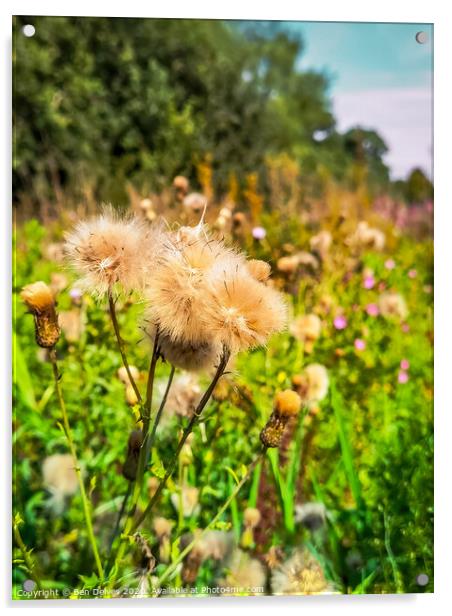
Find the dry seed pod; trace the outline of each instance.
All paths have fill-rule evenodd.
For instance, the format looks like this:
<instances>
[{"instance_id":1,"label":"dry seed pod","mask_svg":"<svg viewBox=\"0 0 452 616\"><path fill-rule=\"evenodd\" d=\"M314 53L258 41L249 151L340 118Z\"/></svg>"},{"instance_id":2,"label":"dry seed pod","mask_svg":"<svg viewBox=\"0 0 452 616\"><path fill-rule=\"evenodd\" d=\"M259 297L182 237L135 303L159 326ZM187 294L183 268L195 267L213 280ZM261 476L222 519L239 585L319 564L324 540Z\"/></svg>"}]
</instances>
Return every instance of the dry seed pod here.
<instances>
[{"instance_id":1,"label":"dry seed pod","mask_svg":"<svg viewBox=\"0 0 452 616\"><path fill-rule=\"evenodd\" d=\"M265 447L270 448L279 447L286 426L290 418L298 414L300 410L302 402L300 396L295 392L291 390L280 391L275 397L274 404L274 410L267 423L260 435L261 441Z\"/></svg>"},{"instance_id":2,"label":"dry seed pod","mask_svg":"<svg viewBox=\"0 0 452 616\"><path fill-rule=\"evenodd\" d=\"M36 342L40 347L47 348L53 348L58 341L60 335L60 331L57 314L55 308L55 303L54 296L50 288L43 281L39 281L32 284L26 285L22 290L20 296L34 317Z\"/></svg>"}]
</instances>

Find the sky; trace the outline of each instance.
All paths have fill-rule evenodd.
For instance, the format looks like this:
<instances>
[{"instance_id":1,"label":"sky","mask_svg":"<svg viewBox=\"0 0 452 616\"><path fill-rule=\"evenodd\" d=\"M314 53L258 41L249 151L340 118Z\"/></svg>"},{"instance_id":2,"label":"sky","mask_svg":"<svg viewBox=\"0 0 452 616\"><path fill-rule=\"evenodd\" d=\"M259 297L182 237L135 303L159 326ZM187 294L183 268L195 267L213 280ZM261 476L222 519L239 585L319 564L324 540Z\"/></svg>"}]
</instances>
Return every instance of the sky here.
<instances>
[{"instance_id":1,"label":"sky","mask_svg":"<svg viewBox=\"0 0 452 616\"><path fill-rule=\"evenodd\" d=\"M433 26L428 24L347 23L329 22L284 22L281 26L302 35L305 48L298 61L298 68L322 70L330 77L330 93L339 130L343 131L355 125L374 129L382 136L389 148L385 161L390 168L392 179L405 178L413 167L420 167L432 178L432 159L433 47ZM426 32L428 41L422 45L415 40L417 32Z\"/></svg>"}]
</instances>

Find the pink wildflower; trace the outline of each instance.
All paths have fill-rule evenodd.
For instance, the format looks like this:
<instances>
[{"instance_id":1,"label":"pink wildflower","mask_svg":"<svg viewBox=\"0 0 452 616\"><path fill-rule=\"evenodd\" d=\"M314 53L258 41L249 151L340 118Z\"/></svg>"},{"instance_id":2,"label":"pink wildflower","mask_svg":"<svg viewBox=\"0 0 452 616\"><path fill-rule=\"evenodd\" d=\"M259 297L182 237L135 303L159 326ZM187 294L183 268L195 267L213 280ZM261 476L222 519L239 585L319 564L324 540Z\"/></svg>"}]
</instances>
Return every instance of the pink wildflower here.
<instances>
[{"instance_id":1,"label":"pink wildflower","mask_svg":"<svg viewBox=\"0 0 452 616\"><path fill-rule=\"evenodd\" d=\"M395 262L392 258L385 260L385 264L384 264L386 269L391 270L395 268Z\"/></svg>"},{"instance_id":2,"label":"pink wildflower","mask_svg":"<svg viewBox=\"0 0 452 616\"><path fill-rule=\"evenodd\" d=\"M335 328L338 330L342 330L346 328L347 326L347 319L342 315L340 315L335 318L333 323Z\"/></svg>"},{"instance_id":3,"label":"pink wildflower","mask_svg":"<svg viewBox=\"0 0 452 616\"><path fill-rule=\"evenodd\" d=\"M259 227L254 227L252 230L252 234L253 238L257 240L261 240L265 238L266 236L266 231L263 227L257 226Z\"/></svg>"},{"instance_id":4,"label":"pink wildflower","mask_svg":"<svg viewBox=\"0 0 452 616\"><path fill-rule=\"evenodd\" d=\"M361 351L365 349L366 345L365 341L363 339L357 338L354 342L354 346L357 351Z\"/></svg>"},{"instance_id":5,"label":"pink wildflower","mask_svg":"<svg viewBox=\"0 0 452 616\"><path fill-rule=\"evenodd\" d=\"M369 303L366 307L366 311L368 315L374 317L378 316L379 312L379 308L377 304L373 303Z\"/></svg>"},{"instance_id":6,"label":"pink wildflower","mask_svg":"<svg viewBox=\"0 0 452 616\"><path fill-rule=\"evenodd\" d=\"M402 370L398 372L398 381L400 384L404 384L408 382L409 378L409 377L408 373Z\"/></svg>"}]
</instances>

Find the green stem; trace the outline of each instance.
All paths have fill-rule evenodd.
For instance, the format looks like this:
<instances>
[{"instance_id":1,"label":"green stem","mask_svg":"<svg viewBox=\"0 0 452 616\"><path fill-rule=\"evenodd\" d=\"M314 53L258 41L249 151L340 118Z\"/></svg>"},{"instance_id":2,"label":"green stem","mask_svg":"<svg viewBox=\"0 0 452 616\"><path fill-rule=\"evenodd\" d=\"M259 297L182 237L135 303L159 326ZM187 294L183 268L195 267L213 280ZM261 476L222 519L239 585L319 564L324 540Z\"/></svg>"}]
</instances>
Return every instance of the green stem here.
<instances>
[{"instance_id":1,"label":"green stem","mask_svg":"<svg viewBox=\"0 0 452 616\"><path fill-rule=\"evenodd\" d=\"M153 496L145 509L135 522L133 523L134 508L131 515L129 515L118 550L113 567L114 572L110 577L110 587L113 585L120 562L123 558L127 543L126 542L128 535L135 532L149 514L160 497L167 483L175 468L181 450L193 428L199 422L201 414L209 399L219 379L222 375L224 371L230 356L230 352L224 349L219 365L212 381L194 411L185 429L165 474Z\"/></svg>"},{"instance_id":2,"label":"green stem","mask_svg":"<svg viewBox=\"0 0 452 616\"><path fill-rule=\"evenodd\" d=\"M132 483L129 480L127 490L123 498L121 506L116 520L115 527L110 540L109 544L109 548L110 554L118 532L121 520L124 514L127 502L132 490Z\"/></svg>"},{"instance_id":3,"label":"green stem","mask_svg":"<svg viewBox=\"0 0 452 616\"><path fill-rule=\"evenodd\" d=\"M155 418L150 436L147 441L146 450L145 464L147 465L149 461L150 455L155 439L156 432L166 403L169 392L173 379L175 371L175 367L171 365L171 371L168 380L166 388L159 408Z\"/></svg>"},{"instance_id":4,"label":"green stem","mask_svg":"<svg viewBox=\"0 0 452 616\"><path fill-rule=\"evenodd\" d=\"M140 404L142 404L142 398L141 394L131 373L130 367L125 353L123 341L120 334L119 325L117 319L115 306L115 302L112 295L110 290L108 294L109 307L109 311L114 330L122 360L123 364L125 368L131 385Z\"/></svg>"},{"instance_id":5,"label":"green stem","mask_svg":"<svg viewBox=\"0 0 452 616\"><path fill-rule=\"evenodd\" d=\"M262 461L266 451L265 447L249 466L245 474L223 505L209 523L203 530L179 555L175 561L169 566L159 579L157 583L159 588L175 570L185 557L193 548L214 525L228 508L232 502L236 497L245 483L247 482L257 465Z\"/></svg>"},{"instance_id":6,"label":"green stem","mask_svg":"<svg viewBox=\"0 0 452 616\"><path fill-rule=\"evenodd\" d=\"M41 584L39 577L36 572L36 565L25 545L19 530L19 525L14 520L13 527L13 531L16 542L21 551L24 561L27 567L29 573L31 577L35 582L39 590L43 590Z\"/></svg>"},{"instance_id":7,"label":"green stem","mask_svg":"<svg viewBox=\"0 0 452 616\"><path fill-rule=\"evenodd\" d=\"M146 508L136 521L133 527L133 532L137 529L148 515L160 497L163 490L168 480L174 471L180 452L188 437L197 423L199 423L201 414L205 407L219 379L222 375L229 359L230 355L228 351L224 351L215 375L212 381L194 411L187 425L179 442L175 452L166 472L155 493L148 504Z\"/></svg>"},{"instance_id":8,"label":"green stem","mask_svg":"<svg viewBox=\"0 0 452 616\"><path fill-rule=\"evenodd\" d=\"M73 459L74 467L77 477L82 501L85 520L88 536L92 549L99 576L103 580L104 574L94 534L89 504L75 447L69 422L65 404L60 384L60 376L58 368L56 352L55 348L51 348L49 354L52 365L56 391L58 400L62 415L63 423L63 428L69 447L70 452Z\"/></svg>"}]
</instances>

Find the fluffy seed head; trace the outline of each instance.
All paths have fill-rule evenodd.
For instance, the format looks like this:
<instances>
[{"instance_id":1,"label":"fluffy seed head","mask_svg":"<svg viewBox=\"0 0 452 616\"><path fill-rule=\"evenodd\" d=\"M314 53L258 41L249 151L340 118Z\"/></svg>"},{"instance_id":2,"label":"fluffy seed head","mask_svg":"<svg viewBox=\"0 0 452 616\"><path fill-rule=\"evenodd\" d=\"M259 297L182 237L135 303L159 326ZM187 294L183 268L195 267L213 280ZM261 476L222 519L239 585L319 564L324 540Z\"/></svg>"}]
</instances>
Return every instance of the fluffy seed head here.
<instances>
[{"instance_id":1,"label":"fluffy seed head","mask_svg":"<svg viewBox=\"0 0 452 616\"><path fill-rule=\"evenodd\" d=\"M71 455L67 454L55 454L44 459L42 467L43 481L46 488L53 492L57 492L64 496L68 496L74 494L78 488L78 482L73 459Z\"/></svg>"},{"instance_id":2,"label":"fluffy seed head","mask_svg":"<svg viewBox=\"0 0 452 616\"><path fill-rule=\"evenodd\" d=\"M272 572L271 585L273 593L278 595L282 594L299 595L324 594L334 592L334 587L326 580L322 569L318 561L305 549L298 549L291 557Z\"/></svg>"},{"instance_id":3,"label":"fluffy seed head","mask_svg":"<svg viewBox=\"0 0 452 616\"><path fill-rule=\"evenodd\" d=\"M173 505L176 511L179 511L179 507L181 506L183 516L186 517L196 516L200 512L199 499L199 489L195 487L185 485L180 489L180 493L173 493L170 498Z\"/></svg>"},{"instance_id":4,"label":"fluffy seed head","mask_svg":"<svg viewBox=\"0 0 452 616\"><path fill-rule=\"evenodd\" d=\"M322 364L309 364L304 370L302 374L294 376L292 381L295 388L304 403L309 405L320 401L324 399L328 393L329 381L327 369Z\"/></svg>"},{"instance_id":5,"label":"fluffy seed head","mask_svg":"<svg viewBox=\"0 0 452 616\"><path fill-rule=\"evenodd\" d=\"M408 311L406 303L404 299L400 294L393 292L388 292L381 295L379 299L378 306L381 313L384 317L389 318L395 317L400 319L404 319L408 316Z\"/></svg>"},{"instance_id":6,"label":"fluffy seed head","mask_svg":"<svg viewBox=\"0 0 452 616\"><path fill-rule=\"evenodd\" d=\"M149 270L154 264L164 239L164 235L160 227L151 227L145 222L135 217L121 218L110 208L104 210L103 214L91 220L80 222L72 233L66 235L65 251L68 261L81 277L78 285L99 298L118 285L127 293L135 290L143 291Z\"/></svg>"},{"instance_id":7,"label":"fluffy seed head","mask_svg":"<svg viewBox=\"0 0 452 616\"><path fill-rule=\"evenodd\" d=\"M314 341L320 336L321 330L321 320L317 315L312 313L313 314L302 315L297 317L290 326L290 331L294 337L303 342Z\"/></svg>"},{"instance_id":8,"label":"fluffy seed head","mask_svg":"<svg viewBox=\"0 0 452 616\"><path fill-rule=\"evenodd\" d=\"M206 304L206 324L217 340L233 353L265 344L270 335L283 329L286 322L286 306L281 295L277 291L258 282L254 279L244 270L239 270L231 274L227 274L215 279L211 282L209 290L210 300Z\"/></svg>"},{"instance_id":9,"label":"fluffy seed head","mask_svg":"<svg viewBox=\"0 0 452 616\"><path fill-rule=\"evenodd\" d=\"M212 276L218 275L217 272L234 270L243 261L243 257L225 247L223 243L208 236L203 225L196 227L183 227L169 239L161 259L159 266L150 278L146 294L149 304L147 315L148 321L172 342L206 347L212 342L212 338L205 324L205 307L208 300L205 285L207 271Z\"/></svg>"},{"instance_id":10,"label":"fluffy seed head","mask_svg":"<svg viewBox=\"0 0 452 616\"><path fill-rule=\"evenodd\" d=\"M153 524L153 529L158 539L160 540L164 537L168 537L171 533L172 528L175 523L163 517L155 517Z\"/></svg>"},{"instance_id":11,"label":"fluffy seed head","mask_svg":"<svg viewBox=\"0 0 452 616\"><path fill-rule=\"evenodd\" d=\"M269 264L262 260L252 259L247 262L247 268L249 272L253 278L260 282L265 282L270 278L271 268Z\"/></svg>"},{"instance_id":12,"label":"fluffy seed head","mask_svg":"<svg viewBox=\"0 0 452 616\"><path fill-rule=\"evenodd\" d=\"M226 588L232 587L231 595L237 592L246 592L250 594L257 594L257 591L252 592L251 589L264 588L266 579L266 575L264 567L260 561L249 556L249 554L237 548L232 554L227 565L227 569L228 573L225 579L219 580L219 587Z\"/></svg>"}]
</instances>

